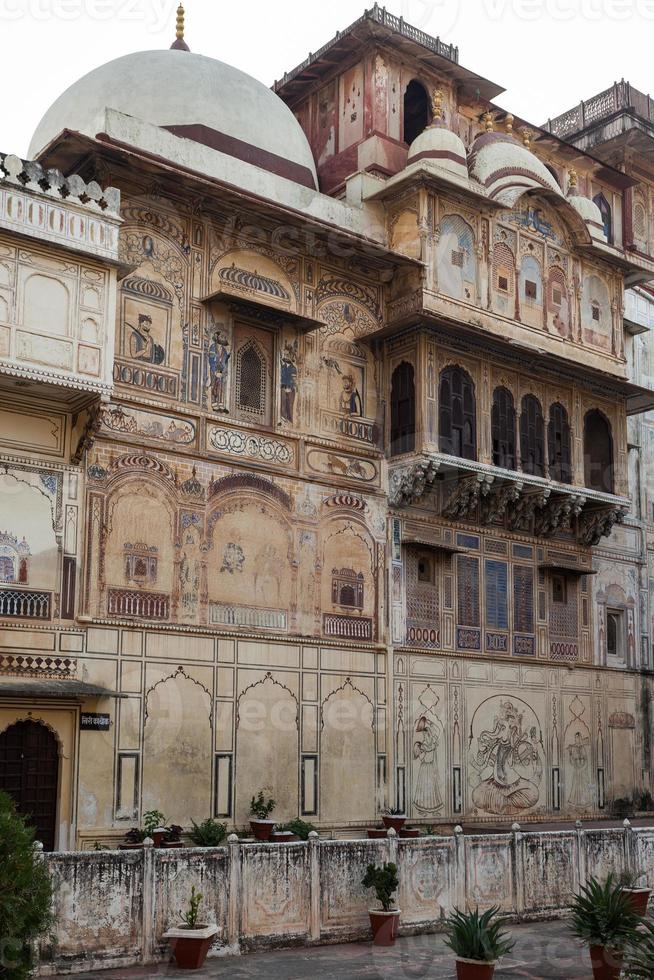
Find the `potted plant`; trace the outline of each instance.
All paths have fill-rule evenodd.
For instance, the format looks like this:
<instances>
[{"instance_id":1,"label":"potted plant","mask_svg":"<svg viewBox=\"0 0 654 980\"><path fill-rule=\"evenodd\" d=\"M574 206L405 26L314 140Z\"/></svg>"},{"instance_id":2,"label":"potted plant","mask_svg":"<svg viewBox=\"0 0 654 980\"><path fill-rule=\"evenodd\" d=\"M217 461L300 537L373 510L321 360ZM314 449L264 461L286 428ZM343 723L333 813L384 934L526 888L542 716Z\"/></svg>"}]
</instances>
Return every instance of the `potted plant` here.
<instances>
[{"instance_id":1,"label":"potted plant","mask_svg":"<svg viewBox=\"0 0 654 980\"><path fill-rule=\"evenodd\" d=\"M251 816L250 825L255 838L259 841L267 842L270 841L275 824L272 820L268 819L277 804L273 798L265 799L263 791L259 791L258 796L252 797L250 810Z\"/></svg>"},{"instance_id":2,"label":"potted plant","mask_svg":"<svg viewBox=\"0 0 654 980\"><path fill-rule=\"evenodd\" d=\"M619 980L626 945L634 939L640 919L633 909L632 901L614 880L611 874L603 884L595 878L591 878L586 886L582 886L578 895L574 898L571 911L570 928L576 937L589 945L594 980Z\"/></svg>"},{"instance_id":3,"label":"potted plant","mask_svg":"<svg viewBox=\"0 0 654 980\"><path fill-rule=\"evenodd\" d=\"M218 847L224 842L227 835L227 825L212 818L208 818L199 825L192 819L193 828L189 835L191 840L196 846L205 847Z\"/></svg>"},{"instance_id":4,"label":"potted plant","mask_svg":"<svg viewBox=\"0 0 654 980\"><path fill-rule=\"evenodd\" d=\"M153 840L155 847L160 847L163 841L167 831L166 822L166 818L162 812L157 810L151 810L144 813L143 818L143 823L144 839L149 837Z\"/></svg>"},{"instance_id":5,"label":"potted plant","mask_svg":"<svg viewBox=\"0 0 654 980\"><path fill-rule=\"evenodd\" d=\"M499 916L500 908L496 906L480 913L478 908L468 913L457 909L444 921L447 934L446 943L456 955L457 980L492 980L497 961L512 950L515 944L504 927L507 920Z\"/></svg>"},{"instance_id":6,"label":"potted plant","mask_svg":"<svg viewBox=\"0 0 654 980\"><path fill-rule=\"evenodd\" d=\"M183 832L183 828L180 825L172 824L166 828L160 846L164 848L180 848L184 846L181 836Z\"/></svg>"},{"instance_id":7,"label":"potted plant","mask_svg":"<svg viewBox=\"0 0 654 980\"><path fill-rule=\"evenodd\" d=\"M386 839L388 835L388 830L384 827L378 828L368 828L367 835L369 839Z\"/></svg>"},{"instance_id":8,"label":"potted plant","mask_svg":"<svg viewBox=\"0 0 654 980\"><path fill-rule=\"evenodd\" d=\"M646 886L638 887L638 882L642 880L645 876L645 872L634 872L636 873L625 872L619 877L618 882L623 893L629 897L635 912L640 916L645 916L647 913L649 900L651 893L651 889Z\"/></svg>"},{"instance_id":9,"label":"potted plant","mask_svg":"<svg viewBox=\"0 0 654 980\"><path fill-rule=\"evenodd\" d=\"M218 927L214 924L200 923L199 909L203 896L193 886L190 897L188 911L179 913L183 924L175 928L169 929L162 938L169 940L173 954L178 966L183 969L197 969L202 966L218 931Z\"/></svg>"},{"instance_id":10,"label":"potted plant","mask_svg":"<svg viewBox=\"0 0 654 980\"><path fill-rule=\"evenodd\" d=\"M366 873L362 881L364 887L374 889L378 900L381 905L381 909L369 909L369 914L374 944L378 946L390 946L394 944L397 936L399 922L400 910L393 908L393 896L399 885L397 873L397 866L393 863L386 863L381 866L377 866L371 863L367 867Z\"/></svg>"},{"instance_id":11,"label":"potted plant","mask_svg":"<svg viewBox=\"0 0 654 980\"><path fill-rule=\"evenodd\" d=\"M389 807L384 810L382 814L382 820L383 824L386 829L392 828L399 834L402 829L403 828L407 818L403 810Z\"/></svg>"},{"instance_id":12,"label":"potted plant","mask_svg":"<svg viewBox=\"0 0 654 980\"><path fill-rule=\"evenodd\" d=\"M636 939L629 943L627 951L627 961L625 971L630 980L642 980L650 980L654 975L654 923L650 920L641 923Z\"/></svg>"},{"instance_id":13,"label":"potted plant","mask_svg":"<svg viewBox=\"0 0 654 980\"><path fill-rule=\"evenodd\" d=\"M409 827L403 826L399 833L400 838L407 839L416 839L421 836L421 832L419 827Z\"/></svg>"},{"instance_id":14,"label":"potted plant","mask_svg":"<svg viewBox=\"0 0 654 980\"><path fill-rule=\"evenodd\" d=\"M289 839L293 839L303 841L307 841L311 832L315 830L314 825L309 822L305 821L298 817L288 822L280 827L279 831L290 835Z\"/></svg>"}]
</instances>

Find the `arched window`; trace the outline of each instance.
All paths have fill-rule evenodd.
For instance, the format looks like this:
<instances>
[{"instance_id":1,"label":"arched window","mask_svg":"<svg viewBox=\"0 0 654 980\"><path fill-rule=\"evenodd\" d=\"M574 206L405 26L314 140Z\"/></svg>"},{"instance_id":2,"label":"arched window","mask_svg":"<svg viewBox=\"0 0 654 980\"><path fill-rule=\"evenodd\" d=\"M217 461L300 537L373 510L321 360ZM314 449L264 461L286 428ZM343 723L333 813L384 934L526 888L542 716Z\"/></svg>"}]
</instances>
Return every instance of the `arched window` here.
<instances>
[{"instance_id":1,"label":"arched window","mask_svg":"<svg viewBox=\"0 0 654 980\"><path fill-rule=\"evenodd\" d=\"M238 352L237 361L237 404L240 409L258 415L263 413L265 398L266 376L264 360L255 343L248 343Z\"/></svg>"},{"instance_id":2,"label":"arched window","mask_svg":"<svg viewBox=\"0 0 654 980\"><path fill-rule=\"evenodd\" d=\"M391 423L390 445L391 456L412 451L415 446L415 396L414 367L409 363L404 361L394 370L391 381Z\"/></svg>"},{"instance_id":3,"label":"arched window","mask_svg":"<svg viewBox=\"0 0 654 980\"><path fill-rule=\"evenodd\" d=\"M601 412L597 410L591 410L586 415L584 425L584 447L585 485L590 489L608 493L613 493L613 444L610 424Z\"/></svg>"},{"instance_id":4,"label":"arched window","mask_svg":"<svg viewBox=\"0 0 654 980\"><path fill-rule=\"evenodd\" d=\"M549 472L550 478L564 483L572 483L571 468L571 443L569 422L566 409L560 403L556 403L551 406L548 430L548 450Z\"/></svg>"},{"instance_id":5,"label":"arched window","mask_svg":"<svg viewBox=\"0 0 654 980\"><path fill-rule=\"evenodd\" d=\"M422 84L415 79L409 82L404 97L404 142L410 145L424 130L431 120L431 110L429 97L426 90Z\"/></svg>"},{"instance_id":6,"label":"arched window","mask_svg":"<svg viewBox=\"0 0 654 980\"><path fill-rule=\"evenodd\" d=\"M605 235L608 243L612 244L612 217L611 208L607 200L603 194L599 193L593 198L593 202L596 204L600 211Z\"/></svg>"},{"instance_id":7,"label":"arched window","mask_svg":"<svg viewBox=\"0 0 654 980\"><path fill-rule=\"evenodd\" d=\"M520 422L520 438L522 470L526 473L541 477L545 475L544 456L544 424L541 406L537 398L532 395L528 395L523 398Z\"/></svg>"},{"instance_id":8,"label":"arched window","mask_svg":"<svg viewBox=\"0 0 654 980\"><path fill-rule=\"evenodd\" d=\"M514 402L512 394L505 387L498 387L494 391L491 422L493 465L515 470L516 465L516 424Z\"/></svg>"},{"instance_id":9,"label":"arched window","mask_svg":"<svg viewBox=\"0 0 654 980\"><path fill-rule=\"evenodd\" d=\"M476 460L476 410L474 384L467 372L455 365L443 370L440 378L439 401L439 443L441 452L467 459Z\"/></svg>"}]
</instances>

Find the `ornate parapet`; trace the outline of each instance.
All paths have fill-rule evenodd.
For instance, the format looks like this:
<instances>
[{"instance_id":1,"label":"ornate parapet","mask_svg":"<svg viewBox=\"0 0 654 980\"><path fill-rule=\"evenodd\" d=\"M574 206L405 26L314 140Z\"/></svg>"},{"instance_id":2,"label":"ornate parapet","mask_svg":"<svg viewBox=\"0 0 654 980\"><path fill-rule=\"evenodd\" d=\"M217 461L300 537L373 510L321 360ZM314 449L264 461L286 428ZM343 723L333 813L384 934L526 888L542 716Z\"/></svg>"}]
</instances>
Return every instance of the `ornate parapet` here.
<instances>
[{"instance_id":1,"label":"ornate parapet","mask_svg":"<svg viewBox=\"0 0 654 980\"><path fill-rule=\"evenodd\" d=\"M112 187L103 189L94 181L87 183L78 175L65 176L57 169L44 170L37 162L24 160L12 154L0 154L0 228L83 252L103 260L118 262L118 234L120 222L120 191Z\"/></svg>"},{"instance_id":2,"label":"ornate parapet","mask_svg":"<svg viewBox=\"0 0 654 980\"><path fill-rule=\"evenodd\" d=\"M454 521L470 521L487 525L505 521L510 530L531 534L541 538L549 538L561 532L576 533L580 544L597 545L603 536L609 536L615 524L621 522L628 511L629 503L626 499L582 488L578 488L548 480L438 453L424 454L403 460L391 468L389 479L389 502L392 507L403 508L417 504L430 493L441 516Z\"/></svg>"}]
</instances>

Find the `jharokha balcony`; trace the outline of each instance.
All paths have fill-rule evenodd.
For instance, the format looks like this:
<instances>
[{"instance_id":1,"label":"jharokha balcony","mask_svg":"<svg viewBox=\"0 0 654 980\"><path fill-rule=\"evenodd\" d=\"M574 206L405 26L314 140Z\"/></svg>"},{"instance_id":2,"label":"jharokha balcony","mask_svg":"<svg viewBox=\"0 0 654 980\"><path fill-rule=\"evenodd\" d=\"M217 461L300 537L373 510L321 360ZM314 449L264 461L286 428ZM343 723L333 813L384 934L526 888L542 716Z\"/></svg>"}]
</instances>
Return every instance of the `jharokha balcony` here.
<instances>
[{"instance_id":1,"label":"jharokha balcony","mask_svg":"<svg viewBox=\"0 0 654 980\"><path fill-rule=\"evenodd\" d=\"M402 509L415 505L434 504L440 516L457 521L480 521L483 526L505 522L508 529L546 538L569 531L580 546L592 547L609 535L615 525L622 522L630 507L629 498L584 487L575 486L542 477L456 457L440 452L423 452L400 458L391 465L389 471L389 503L393 508Z\"/></svg>"}]
</instances>

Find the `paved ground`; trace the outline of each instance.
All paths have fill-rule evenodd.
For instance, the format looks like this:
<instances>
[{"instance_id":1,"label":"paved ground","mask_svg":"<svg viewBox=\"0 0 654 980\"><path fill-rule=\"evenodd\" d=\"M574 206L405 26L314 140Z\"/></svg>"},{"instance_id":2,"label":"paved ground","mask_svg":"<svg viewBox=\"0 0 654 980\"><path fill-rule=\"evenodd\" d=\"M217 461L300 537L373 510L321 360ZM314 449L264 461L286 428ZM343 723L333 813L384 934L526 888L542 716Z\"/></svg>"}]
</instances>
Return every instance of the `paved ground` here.
<instances>
[{"instance_id":1,"label":"paved ground","mask_svg":"<svg viewBox=\"0 0 654 980\"><path fill-rule=\"evenodd\" d=\"M452 953L445 946L441 935L400 938L394 949L376 949L370 944L354 944L254 953L238 957L214 958L207 961L204 968L192 975L167 964L142 968L133 968L100 972L103 980L138 980L157 977L186 978L193 975L200 980L330 980L347 980L361 978L372 980L443 980L456 977ZM511 927L518 944L513 952L495 972L496 980L593 980L587 951L580 948L562 922L547 922ZM95 974L76 974L74 980L82 980Z\"/></svg>"}]
</instances>

